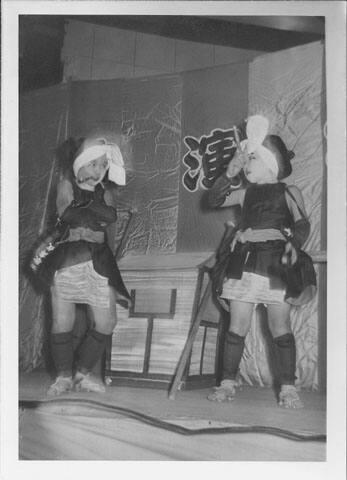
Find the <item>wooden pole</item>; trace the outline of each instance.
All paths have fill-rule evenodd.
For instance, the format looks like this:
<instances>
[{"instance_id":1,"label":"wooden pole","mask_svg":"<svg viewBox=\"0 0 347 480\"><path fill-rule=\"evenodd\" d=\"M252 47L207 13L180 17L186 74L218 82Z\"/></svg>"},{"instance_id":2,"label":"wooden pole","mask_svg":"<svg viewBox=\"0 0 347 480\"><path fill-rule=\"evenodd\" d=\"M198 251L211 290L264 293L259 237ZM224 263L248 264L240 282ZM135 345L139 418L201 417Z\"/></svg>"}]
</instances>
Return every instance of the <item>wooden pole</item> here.
<instances>
[{"instance_id":1,"label":"wooden pole","mask_svg":"<svg viewBox=\"0 0 347 480\"><path fill-rule=\"evenodd\" d=\"M193 322L186 341L182 354L179 360L172 384L169 391L169 399L174 401L176 393L179 388L185 368L191 352L193 345L195 339L202 319L203 313L210 298L212 294L212 283L210 279L203 294L202 299L198 308L197 313Z\"/></svg>"}]
</instances>

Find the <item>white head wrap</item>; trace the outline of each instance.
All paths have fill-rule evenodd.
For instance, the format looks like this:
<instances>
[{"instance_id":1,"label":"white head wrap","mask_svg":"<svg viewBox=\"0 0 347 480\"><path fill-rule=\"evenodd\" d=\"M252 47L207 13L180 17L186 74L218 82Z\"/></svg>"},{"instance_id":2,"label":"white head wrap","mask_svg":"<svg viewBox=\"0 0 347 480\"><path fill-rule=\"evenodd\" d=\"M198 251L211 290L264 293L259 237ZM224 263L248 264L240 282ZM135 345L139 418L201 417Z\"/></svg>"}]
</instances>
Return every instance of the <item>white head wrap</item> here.
<instances>
[{"instance_id":1,"label":"white head wrap","mask_svg":"<svg viewBox=\"0 0 347 480\"><path fill-rule=\"evenodd\" d=\"M241 148L248 153L257 153L267 167L277 178L279 171L278 163L274 154L267 148L262 145L268 132L269 126L269 120L260 115L255 115L248 118L246 128L247 139L241 142Z\"/></svg>"},{"instance_id":2,"label":"white head wrap","mask_svg":"<svg viewBox=\"0 0 347 480\"><path fill-rule=\"evenodd\" d=\"M119 147L115 144L108 144L104 138L97 138L94 142L90 142L90 145L83 149L81 153L77 156L73 164L73 170L76 177L80 168L86 165L90 162L105 155L108 161L108 165L107 169L109 170L108 175L109 180L119 185L126 185L126 177L123 158Z\"/></svg>"}]
</instances>

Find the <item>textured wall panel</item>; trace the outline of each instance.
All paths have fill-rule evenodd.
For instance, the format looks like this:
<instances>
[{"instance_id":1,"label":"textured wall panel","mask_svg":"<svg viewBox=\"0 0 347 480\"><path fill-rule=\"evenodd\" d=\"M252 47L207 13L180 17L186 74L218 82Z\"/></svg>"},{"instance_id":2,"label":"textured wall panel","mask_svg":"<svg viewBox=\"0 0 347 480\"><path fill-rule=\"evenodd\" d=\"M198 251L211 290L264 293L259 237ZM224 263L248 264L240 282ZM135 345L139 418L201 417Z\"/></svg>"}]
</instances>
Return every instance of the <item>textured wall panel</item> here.
<instances>
[{"instance_id":1,"label":"textured wall panel","mask_svg":"<svg viewBox=\"0 0 347 480\"><path fill-rule=\"evenodd\" d=\"M115 189L115 199L120 211L115 234L114 247L118 246L129 218L128 210L134 210L126 239L122 248L123 254L138 254L172 252L176 251L179 182L179 158L181 134L181 81L177 76L147 80L140 80L75 83L73 91L72 123L71 127L73 136L84 136L94 132L120 142L128 170L127 186Z\"/></svg>"}]
</instances>

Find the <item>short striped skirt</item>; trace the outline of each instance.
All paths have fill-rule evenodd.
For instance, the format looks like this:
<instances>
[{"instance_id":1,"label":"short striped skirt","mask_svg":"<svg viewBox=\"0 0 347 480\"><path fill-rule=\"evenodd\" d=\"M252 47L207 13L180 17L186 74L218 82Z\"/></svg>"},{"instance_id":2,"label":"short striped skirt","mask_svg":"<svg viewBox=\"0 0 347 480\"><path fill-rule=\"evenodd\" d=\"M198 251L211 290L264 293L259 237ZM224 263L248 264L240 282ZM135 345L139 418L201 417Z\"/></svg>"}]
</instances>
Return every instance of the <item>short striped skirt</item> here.
<instances>
[{"instance_id":1,"label":"short striped skirt","mask_svg":"<svg viewBox=\"0 0 347 480\"><path fill-rule=\"evenodd\" d=\"M102 276L95 271L92 260L60 269L55 274L53 285L55 292L61 300L68 302L87 304L95 307L106 308L110 308L110 288L107 278Z\"/></svg>"},{"instance_id":2,"label":"short striped skirt","mask_svg":"<svg viewBox=\"0 0 347 480\"><path fill-rule=\"evenodd\" d=\"M253 303L274 304L282 304L285 300L285 289L276 289L270 288L270 282L269 278L261 275L250 272L243 272L241 279L226 279L223 285L223 288L221 298L231 300L235 300Z\"/></svg>"}]
</instances>

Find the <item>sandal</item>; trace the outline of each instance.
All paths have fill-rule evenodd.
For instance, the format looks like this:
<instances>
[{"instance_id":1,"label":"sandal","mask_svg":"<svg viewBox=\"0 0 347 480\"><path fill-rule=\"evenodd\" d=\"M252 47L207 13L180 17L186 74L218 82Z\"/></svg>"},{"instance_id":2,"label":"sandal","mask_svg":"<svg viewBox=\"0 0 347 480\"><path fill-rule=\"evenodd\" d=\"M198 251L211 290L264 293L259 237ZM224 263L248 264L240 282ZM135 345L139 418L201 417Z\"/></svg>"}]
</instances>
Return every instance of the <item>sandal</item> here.
<instances>
[{"instance_id":1,"label":"sandal","mask_svg":"<svg viewBox=\"0 0 347 480\"><path fill-rule=\"evenodd\" d=\"M233 401L236 393L236 386L239 384L234 380L227 379L222 381L219 387L214 387L214 391L210 394L208 395L207 399L211 401L222 402L229 402Z\"/></svg>"},{"instance_id":2,"label":"sandal","mask_svg":"<svg viewBox=\"0 0 347 480\"><path fill-rule=\"evenodd\" d=\"M282 385L281 390L279 394L279 406L286 408L296 409L304 407L303 403L298 395L296 387L293 385Z\"/></svg>"},{"instance_id":3,"label":"sandal","mask_svg":"<svg viewBox=\"0 0 347 480\"><path fill-rule=\"evenodd\" d=\"M47 392L48 397L49 396L57 396L67 392L71 391L73 387L72 377L57 376L56 380L49 388Z\"/></svg>"},{"instance_id":4,"label":"sandal","mask_svg":"<svg viewBox=\"0 0 347 480\"><path fill-rule=\"evenodd\" d=\"M85 392L104 393L106 390L104 384L98 379L90 373L84 374L80 372L76 372L74 380L75 386L75 390L78 392L84 391Z\"/></svg>"}]
</instances>

